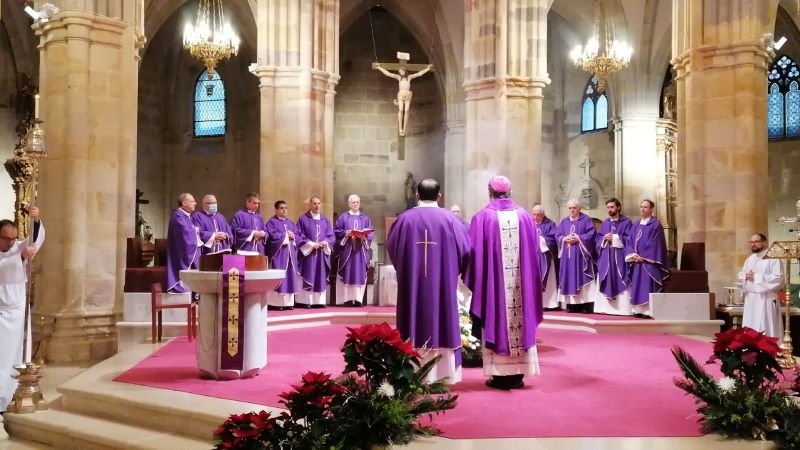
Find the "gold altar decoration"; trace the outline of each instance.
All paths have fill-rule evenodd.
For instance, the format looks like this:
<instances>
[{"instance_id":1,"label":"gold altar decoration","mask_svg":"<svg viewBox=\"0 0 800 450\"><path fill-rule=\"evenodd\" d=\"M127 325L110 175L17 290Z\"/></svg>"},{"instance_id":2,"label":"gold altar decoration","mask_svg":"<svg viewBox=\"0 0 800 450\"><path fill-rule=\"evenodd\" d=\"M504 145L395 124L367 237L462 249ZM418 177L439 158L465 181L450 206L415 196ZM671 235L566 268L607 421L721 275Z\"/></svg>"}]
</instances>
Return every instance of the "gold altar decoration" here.
<instances>
[{"instance_id":1,"label":"gold altar decoration","mask_svg":"<svg viewBox=\"0 0 800 450\"><path fill-rule=\"evenodd\" d=\"M793 350L792 339L790 335L790 318L792 303L790 295L790 260L800 258L800 241L775 241L770 247L763 259L779 259L783 261L784 267L784 274L786 278L785 289L785 319L784 336L780 348L782 353L778 356L778 360L782 368L794 369L797 365L793 355Z\"/></svg>"},{"instance_id":2,"label":"gold altar decoration","mask_svg":"<svg viewBox=\"0 0 800 450\"><path fill-rule=\"evenodd\" d=\"M240 290L240 281L239 272L236 268L232 268L228 273L228 308L227 319L228 336L227 351L230 356L234 356L238 354L239 350L239 312Z\"/></svg>"}]
</instances>

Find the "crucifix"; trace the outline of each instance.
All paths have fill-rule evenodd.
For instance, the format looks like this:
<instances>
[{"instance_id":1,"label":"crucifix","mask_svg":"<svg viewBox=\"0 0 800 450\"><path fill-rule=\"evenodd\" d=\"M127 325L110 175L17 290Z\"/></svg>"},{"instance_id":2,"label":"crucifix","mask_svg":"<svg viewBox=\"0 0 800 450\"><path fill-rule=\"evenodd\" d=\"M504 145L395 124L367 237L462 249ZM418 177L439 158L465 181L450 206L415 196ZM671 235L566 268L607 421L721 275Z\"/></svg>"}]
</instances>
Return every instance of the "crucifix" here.
<instances>
[{"instance_id":1,"label":"crucifix","mask_svg":"<svg viewBox=\"0 0 800 450\"><path fill-rule=\"evenodd\" d=\"M135 217L135 229L134 227L136 237L145 238L146 241L149 241L149 238L146 238L145 228L149 228L145 221L143 217L140 209L140 205L146 205L150 203L150 201L146 199L143 199L144 192L137 188L136 190Z\"/></svg>"},{"instance_id":2,"label":"crucifix","mask_svg":"<svg viewBox=\"0 0 800 450\"><path fill-rule=\"evenodd\" d=\"M378 70L386 76L398 80L398 92L394 103L398 108L398 118L399 136L404 137L407 124L412 96L410 85L411 80L419 77L434 69L432 64L408 64L410 57L409 53L398 52L397 57L400 63L384 63L376 62L372 63L372 68ZM389 72L396 69L397 73ZM410 71L414 71L414 73L409 74Z\"/></svg>"},{"instance_id":3,"label":"crucifix","mask_svg":"<svg viewBox=\"0 0 800 450\"><path fill-rule=\"evenodd\" d=\"M428 251L428 245L435 245L438 243L428 240L428 232L427 228L424 232L424 241L420 242L416 242L417 245L424 245L424 275L427 279L427 273Z\"/></svg>"}]
</instances>

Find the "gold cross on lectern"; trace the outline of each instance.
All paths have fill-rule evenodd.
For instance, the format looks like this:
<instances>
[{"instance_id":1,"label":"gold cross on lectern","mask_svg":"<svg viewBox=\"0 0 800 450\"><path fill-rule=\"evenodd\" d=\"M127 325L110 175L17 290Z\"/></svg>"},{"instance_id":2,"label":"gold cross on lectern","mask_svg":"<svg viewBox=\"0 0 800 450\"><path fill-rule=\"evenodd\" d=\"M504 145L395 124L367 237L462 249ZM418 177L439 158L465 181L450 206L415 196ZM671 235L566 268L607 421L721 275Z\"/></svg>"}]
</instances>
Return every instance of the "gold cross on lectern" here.
<instances>
[{"instance_id":1,"label":"gold cross on lectern","mask_svg":"<svg viewBox=\"0 0 800 450\"><path fill-rule=\"evenodd\" d=\"M424 245L424 275L427 279L427 273L428 251L428 245L436 245L437 243L432 241L428 241L428 232L427 228L424 232L424 241L420 242L416 242L417 245Z\"/></svg>"}]
</instances>

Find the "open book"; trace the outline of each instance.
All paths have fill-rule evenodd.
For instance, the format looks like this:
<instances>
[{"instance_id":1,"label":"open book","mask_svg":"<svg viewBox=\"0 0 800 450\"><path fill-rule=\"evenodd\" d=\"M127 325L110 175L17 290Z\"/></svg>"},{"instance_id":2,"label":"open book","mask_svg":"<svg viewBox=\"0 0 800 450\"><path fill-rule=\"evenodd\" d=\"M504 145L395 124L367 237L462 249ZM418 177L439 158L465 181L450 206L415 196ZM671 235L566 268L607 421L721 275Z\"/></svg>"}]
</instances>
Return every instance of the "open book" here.
<instances>
[{"instance_id":1,"label":"open book","mask_svg":"<svg viewBox=\"0 0 800 450\"><path fill-rule=\"evenodd\" d=\"M232 252L230 248L227 249L223 249L215 252L208 253L207 255L229 254L232 253Z\"/></svg>"},{"instance_id":2,"label":"open book","mask_svg":"<svg viewBox=\"0 0 800 450\"><path fill-rule=\"evenodd\" d=\"M366 239L371 233L375 231L374 229L370 228L363 228L365 229L357 230L350 230L349 232L352 238L353 237L354 237L362 239Z\"/></svg>"}]
</instances>

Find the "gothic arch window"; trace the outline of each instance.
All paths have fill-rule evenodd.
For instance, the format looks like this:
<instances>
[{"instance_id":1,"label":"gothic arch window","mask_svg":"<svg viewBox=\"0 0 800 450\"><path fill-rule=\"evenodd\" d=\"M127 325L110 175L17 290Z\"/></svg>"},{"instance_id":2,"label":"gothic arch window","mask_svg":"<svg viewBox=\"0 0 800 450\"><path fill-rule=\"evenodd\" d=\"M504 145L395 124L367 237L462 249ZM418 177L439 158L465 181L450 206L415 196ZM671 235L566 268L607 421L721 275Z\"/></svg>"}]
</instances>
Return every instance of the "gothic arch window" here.
<instances>
[{"instance_id":1,"label":"gothic arch window","mask_svg":"<svg viewBox=\"0 0 800 450\"><path fill-rule=\"evenodd\" d=\"M797 85L800 80L800 71L796 62L786 55L782 55L772 64L768 77L768 137L772 139L795 138L800 136L800 90Z\"/></svg>"},{"instance_id":2,"label":"gothic arch window","mask_svg":"<svg viewBox=\"0 0 800 450\"><path fill-rule=\"evenodd\" d=\"M588 132L598 130L607 129L608 125L608 100L605 92L601 93L597 91L597 81L595 76L592 76L587 83L583 93L581 123L581 132Z\"/></svg>"},{"instance_id":3,"label":"gothic arch window","mask_svg":"<svg viewBox=\"0 0 800 450\"><path fill-rule=\"evenodd\" d=\"M203 70L196 80L194 98L194 137L224 136L226 131L226 96L224 84L218 72L216 72L209 78L207 70Z\"/></svg>"}]
</instances>

